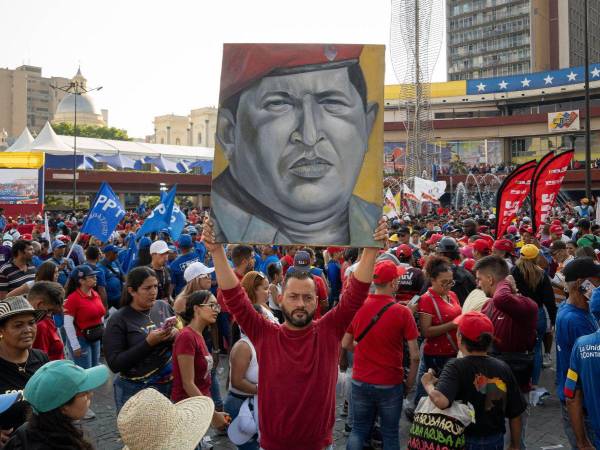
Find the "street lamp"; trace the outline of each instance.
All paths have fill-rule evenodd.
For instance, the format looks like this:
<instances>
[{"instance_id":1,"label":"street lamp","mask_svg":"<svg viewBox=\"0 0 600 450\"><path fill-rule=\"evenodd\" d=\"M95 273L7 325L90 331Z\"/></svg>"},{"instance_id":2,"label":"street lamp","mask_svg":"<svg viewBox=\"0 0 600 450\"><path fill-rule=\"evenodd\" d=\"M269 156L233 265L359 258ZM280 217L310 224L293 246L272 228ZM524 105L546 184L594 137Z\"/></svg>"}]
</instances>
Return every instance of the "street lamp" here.
<instances>
[{"instance_id":1,"label":"street lamp","mask_svg":"<svg viewBox=\"0 0 600 450\"><path fill-rule=\"evenodd\" d=\"M591 183L591 141L590 118L590 99L589 76L589 50L588 27L588 0L584 0L584 53L584 67L585 75L584 79L585 95L585 109L586 113L585 122L585 181L586 197L590 199L592 194Z\"/></svg>"},{"instance_id":2,"label":"street lamp","mask_svg":"<svg viewBox=\"0 0 600 450\"><path fill-rule=\"evenodd\" d=\"M74 100L74 122L73 167L73 198L72 202L73 214L77 213L76 212L77 179L76 181L77 171L77 162L76 158L77 152L77 110L78 96L95 91L99 91L104 87L100 86L92 89L87 89L78 81L72 81L67 85L62 87L50 85L51 88L62 91L66 93L75 95Z\"/></svg>"}]
</instances>

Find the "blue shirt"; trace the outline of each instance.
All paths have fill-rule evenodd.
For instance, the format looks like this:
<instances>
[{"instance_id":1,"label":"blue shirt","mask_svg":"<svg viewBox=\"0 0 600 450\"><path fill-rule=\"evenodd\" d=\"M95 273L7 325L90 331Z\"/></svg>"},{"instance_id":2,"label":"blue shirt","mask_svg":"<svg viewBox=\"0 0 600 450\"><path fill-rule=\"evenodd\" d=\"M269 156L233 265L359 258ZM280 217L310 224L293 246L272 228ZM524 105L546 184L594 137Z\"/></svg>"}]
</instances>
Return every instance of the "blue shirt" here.
<instances>
[{"instance_id":1,"label":"blue shirt","mask_svg":"<svg viewBox=\"0 0 600 450\"><path fill-rule=\"evenodd\" d=\"M598 381L600 378L600 331L595 333L581 337L575 342L571 356L569 369L565 385L565 395L569 398L573 397L576 389L582 389L584 404L588 419L591 421L595 436L595 440L594 444L596 448L600 448L600 385Z\"/></svg>"},{"instance_id":2,"label":"blue shirt","mask_svg":"<svg viewBox=\"0 0 600 450\"><path fill-rule=\"evenodd\" d=\"M556 320L555 328L556 350L556 377L557 393L560 400L565 402L564 391L564 387L565 381L569 367L572 350L575 342L579 337L594 333L598 327L594 317L587 311L565 302L559 308Z\"/></svg>"},{"instance_id":3,"label":"blue shirt","mask_svg":"<svg viewBox=\"0 0 600 450\"><path fill-rule=\"evenodd\" d=\"M175 260L172 261L169 267L171 272L171 278L174 286L173 295L174 297L178 295L184 287L186 282L183 276L185 269L191 264L195 262L200 262L200 260L197 252L193 251L186 254L178 256Z\"/></svg>"},{"instance_id":4,"label":"blue shirt","mask_svg":"<svg viewBox=\"0 0 600 450\"><path fill-rule=\"evenodd\" d=\"M204 263L206 256L207 251L203 241L195 241L194 243L194 247L197 254L200 262Z\"/></svg>"},{"instance_id":5,"label":"blue shirt","mask_svg":"<svg viewBox=\"0 0 600 450\"><path fill-rule=\"evenodd\" d=\"M267 269L269 265L274 263L276 264L280 264L279 258L275 255L270 255L265 259L260 258L258 259L258 263L255 267L255 270L261 272L266 275L267 275Z\"/></svg>"},{"instance_id":6,"label":"blue shirt","mask_svg":"<svg viewBox=\"0 0 600 450\"><path fill-rule=\"evenodd\" d=\"M64 257L58 259L52 256L49 260L53 261L59 267L65 260L67 263L66 268L61 270L60 268L58 277L57 282L63 286L65 286L69 276L75 267L74 263L70 258L68 259Z\"/></svg>"},{"instance_id":7,"label":"blue shirt","mask_svg":"<svg viewBox=\"0 0 600 450\"><path fill-rule=\"evenodd\" d=\"M330 286L330 292L329 301L331 305L339 300L339 295L341 291L341 269L338 261L330 260L327 265L327 276Z\"/></svg>"},{"instance_id":8,"label":"blue shirt","mask_svg":"<svg viewBox=\"0 0 600 450\"><path fill-rule=\"evenodd\" d=\"M98 287L102 287L106 288L106 280L104 271L99 267L96 265L86 261L85 264L91 267L93 270L98 272L96 275L96 286Z\"/></svg>"},{"instance_id":9,"label":"blue shirt","mask_svg":"<svg viewBox=\"0 0 600 450\"><path fill-rule=\"evenodd\" d=\"M590 300L589 307L592 314L596 319L596 320L600 322L600 288L597 288L593 290L592 296Z\"/></svg>"},{"instance_id":10,"label":"blue shirt","mask_svg":"<svg viewBox=\"0 0 600 450\"><path fill-rule=\"evenodd\" d=\"M112 263L105 259L104 259L99 263L98 268L103 274L105 281L105 285L107 297L107 301L109 305L118 308L122 292L123 284L121 276L122 276L122 270L118 261L113 261Z\"/></svg>"},{"instance_id":11,"label":"blue shirt","mask_svg":"<svg viewBox=\"0 0 600 450\"><path fill-rule=\"evenodd\" d=\"M39 256L35 255L34 255L32 259L32 263L36 268L38 267L44 262Z\"/></svg>"}]
</instances>

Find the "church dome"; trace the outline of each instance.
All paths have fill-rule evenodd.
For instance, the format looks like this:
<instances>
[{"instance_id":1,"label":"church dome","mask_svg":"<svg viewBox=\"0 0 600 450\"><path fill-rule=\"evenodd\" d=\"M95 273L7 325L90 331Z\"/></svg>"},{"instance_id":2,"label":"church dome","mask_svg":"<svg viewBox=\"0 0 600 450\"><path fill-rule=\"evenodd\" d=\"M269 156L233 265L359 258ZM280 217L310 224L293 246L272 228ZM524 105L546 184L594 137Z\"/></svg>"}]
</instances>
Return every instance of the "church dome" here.
<instances>
[{"instance_id":1,"label":"church dome","mask_svg":"<svg viewBox=\"0 0 600 450\"><path fill-rule=\"evenodd\" d=\"M56 114L67 114L72 115L75 111L75 102L77 102L77 114L92 114L96 115L100 114L96 108L91 97L85 94L77 95L69 93L59 103L56 110Z\"/></svg>"}]
</instances>

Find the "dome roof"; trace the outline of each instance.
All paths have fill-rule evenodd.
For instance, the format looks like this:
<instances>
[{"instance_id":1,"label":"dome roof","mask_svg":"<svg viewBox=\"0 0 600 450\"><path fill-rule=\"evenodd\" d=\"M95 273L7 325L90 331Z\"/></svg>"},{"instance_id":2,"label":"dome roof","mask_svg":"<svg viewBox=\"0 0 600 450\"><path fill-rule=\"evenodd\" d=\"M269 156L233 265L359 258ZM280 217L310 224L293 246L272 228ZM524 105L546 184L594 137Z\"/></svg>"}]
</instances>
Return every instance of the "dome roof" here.
<instances>
[{"instance_id":1,"label":"dome roof","mask_svg":"<svg viewBox=\"0 0 600 450\"><path fill-rule=\"evenodd\" d=\"M96 108L91 97L85 94L77 95L70 93L63 98L57 107L56 114L74 114L75 106L75 101L77 101L77 113L88 114L93 114L98 115L100 114Z\"/></svg>"}]
</instances>

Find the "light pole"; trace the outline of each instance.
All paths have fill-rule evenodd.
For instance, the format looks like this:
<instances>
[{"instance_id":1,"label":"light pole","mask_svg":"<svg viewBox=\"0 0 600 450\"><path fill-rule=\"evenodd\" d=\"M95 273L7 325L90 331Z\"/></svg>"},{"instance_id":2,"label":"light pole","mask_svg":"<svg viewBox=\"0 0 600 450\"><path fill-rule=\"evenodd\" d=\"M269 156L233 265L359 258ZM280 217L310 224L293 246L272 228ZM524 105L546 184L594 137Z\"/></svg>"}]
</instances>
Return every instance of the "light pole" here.
<instances>
[{"instance_id":1,"label":"light pole","mask_svg":"<svg viewBox=\"0 0 600 450\"><path fill-rule=\"evenodd\" d=\"M585 122L585 181L586 197L592 201L591 178L591 141L590 118L590 100L589 77L589 50L588 27L588 0L584 0L584 50L585 54L584 57L585 85L585 109L586 113Z\"/></svg>"},{"instance_id":2,"label":"light pole","mask_svg":"<svg viewBox=\"0 0 600 450\"><path fill-rule=\"evenodd\" d=\"M74 94L74 129L73 138L74 136L73 145L73 197L72 202L73 214L77 213L76 212L77 178L77 158L76 160L77 152L77 107L78 97L89 92L101 90L104 87L100 86L92 89L87 89L78 81L71 81L69 85L61 87L50 85L53 89L62 91L68 94Z\"/></svg>"}]
</instances>

